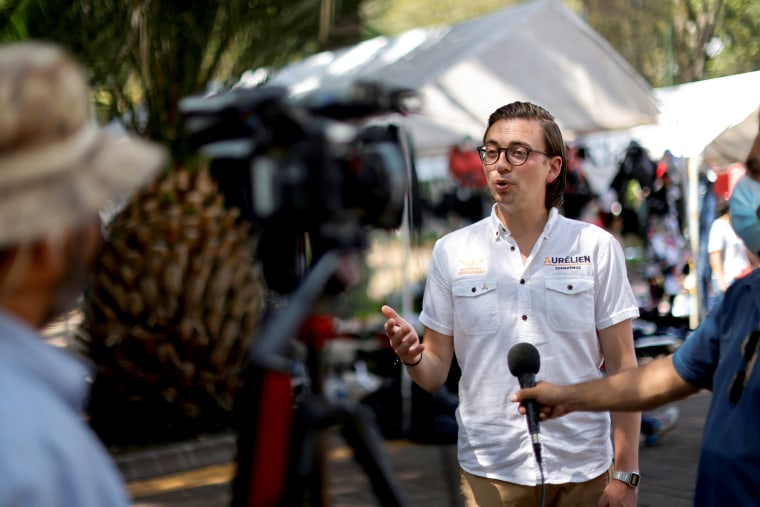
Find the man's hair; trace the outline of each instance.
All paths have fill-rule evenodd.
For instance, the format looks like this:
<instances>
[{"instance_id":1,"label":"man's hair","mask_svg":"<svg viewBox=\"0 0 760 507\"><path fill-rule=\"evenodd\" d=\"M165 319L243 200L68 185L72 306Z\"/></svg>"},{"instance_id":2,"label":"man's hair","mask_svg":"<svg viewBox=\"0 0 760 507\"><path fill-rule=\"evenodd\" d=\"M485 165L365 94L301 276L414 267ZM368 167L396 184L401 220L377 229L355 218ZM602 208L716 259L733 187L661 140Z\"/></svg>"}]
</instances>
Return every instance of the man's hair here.
<instances>
[{"instance_id":1,"label":"man's hair","mask_svg":"<svg viewBox=\"0 0 760 507\"><path fill-rule=\"evenodd\" d=\"M562 134L552 114L542 107L532 103L516 101L501 107L490 115L483 142L488 131L494 123L500 120L513 120L517 119L532 120L537 120L542 128L545 147L544 149L549 157L558 156L562 158L562 163L560 173L552 183L547 184L545 206L547 210L553 207L560 207L563 202L567 173L567 163L566 148Z\"/></svg>"},{"instance_id":2,"label":"man's hair","mask_svg":"<svg viewBox=\"0 0 760 507\"><path fill-rule=\"evenodd\" d=\"M716 217L719 217L729 212L730 206L729 208L730 200L722 197L717 200L716 206Z\"/></svg>"}]
</instances>

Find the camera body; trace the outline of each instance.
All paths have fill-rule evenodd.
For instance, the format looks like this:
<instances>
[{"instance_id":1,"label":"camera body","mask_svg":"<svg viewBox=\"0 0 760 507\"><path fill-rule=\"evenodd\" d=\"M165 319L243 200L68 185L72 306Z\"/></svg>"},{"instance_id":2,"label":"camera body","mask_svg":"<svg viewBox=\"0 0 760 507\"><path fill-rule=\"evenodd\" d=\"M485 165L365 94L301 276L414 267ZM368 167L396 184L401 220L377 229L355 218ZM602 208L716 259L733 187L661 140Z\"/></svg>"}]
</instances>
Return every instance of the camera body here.
<instances>
[{"instance_id":1,"label":"camera body","mask_svg":"<svg viewBox=\"0 0 760 507\"><path fill-rule=\"evenodd\" d=\"M198 149L211 160L210 170L229 206L237 207L259 237L257 256L261 262L267 285L276 292L287 293L295 289L311 263L324 252L333 249L356 249L364 246L367 228L395 228L401 225L411 166L403 132L396 124L370 124L370 118L393 113L408 113L416 98L415 92L406 89L390 88L378 83L359 82L342 91L318 91L297 100L291 97L286 89L275 87L236 89L211 97L187 97L180 102L180 109L185 117L191 148Z\"/></svg>"}]
</instances>

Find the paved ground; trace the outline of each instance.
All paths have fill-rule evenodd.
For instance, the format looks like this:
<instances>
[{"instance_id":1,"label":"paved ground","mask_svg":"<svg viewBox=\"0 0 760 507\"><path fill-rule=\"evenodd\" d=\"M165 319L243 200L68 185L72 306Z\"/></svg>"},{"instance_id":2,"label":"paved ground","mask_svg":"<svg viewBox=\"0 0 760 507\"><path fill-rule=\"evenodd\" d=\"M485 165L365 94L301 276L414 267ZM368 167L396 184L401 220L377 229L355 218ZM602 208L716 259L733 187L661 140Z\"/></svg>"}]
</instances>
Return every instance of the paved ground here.
<instances>
[{"instance_id":1,"label":"paved ground","mask_svg":"<svg viewBox=\"0 0 760 507\"><path fill-rule=\"evenodd\" d=\"M709 393L701 393L676 403L682 412L678 426L655 447L641 447L640 460L642 479L638 507L687 507L691 505L703 424L710 398ZM386 454L411 507L460 507L462 503L457 491L458 483L454 446L419 445L403 441L386 441L384 445ZM235 469L229 464L220 464L189 472L148 480L131 482L130 487L139 494L135 497L135 507L228 507L231 498L229 480ZM333 507L364 507L379 505L362 471L351 459L350 452L339 439L331 435L327 471L329 478L329 489Z\"/></svg>"}]
</instances>

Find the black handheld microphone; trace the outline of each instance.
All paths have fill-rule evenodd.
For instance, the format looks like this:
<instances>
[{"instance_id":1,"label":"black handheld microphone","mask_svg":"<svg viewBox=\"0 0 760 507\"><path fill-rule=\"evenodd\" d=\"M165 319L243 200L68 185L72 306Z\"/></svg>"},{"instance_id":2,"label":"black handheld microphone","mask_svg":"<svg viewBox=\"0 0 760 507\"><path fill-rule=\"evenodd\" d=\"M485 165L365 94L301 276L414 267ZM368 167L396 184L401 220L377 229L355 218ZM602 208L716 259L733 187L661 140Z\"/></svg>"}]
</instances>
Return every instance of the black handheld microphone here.
<instances>
[{"instance_id":1,"label":"black handheld microphone","mask_svg":"<svg viewBox=\"0 0 760 507\"><path fill-rule=\"evenodd\" d=\"M540 368L540 356L538 350L532 345L528 343L518 343L511 348L508 353L508 364L511 374L517 378L521 388L535 387L535 376L538 372ZM539 408L536 400L525 400L521 403L526 409L526 415L529 433L530 433L534 451L539 467L541 464L541 453L539 423Z\"/></svg>"}]
</instances>

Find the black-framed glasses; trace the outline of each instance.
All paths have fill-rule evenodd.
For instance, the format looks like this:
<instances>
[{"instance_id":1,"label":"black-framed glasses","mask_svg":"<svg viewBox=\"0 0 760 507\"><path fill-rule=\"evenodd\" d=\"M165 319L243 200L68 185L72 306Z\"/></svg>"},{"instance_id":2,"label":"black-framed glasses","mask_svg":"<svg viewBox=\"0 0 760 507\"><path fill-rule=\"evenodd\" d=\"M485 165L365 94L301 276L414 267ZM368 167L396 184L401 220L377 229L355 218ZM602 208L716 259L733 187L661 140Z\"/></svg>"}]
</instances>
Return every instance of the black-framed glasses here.
<instances>
[{"instance_id":1,"label":"black-framed glasses","mask_svg":"<svg viewBox=\"0 0 760 507\"><path fill-rule=\"evenodd\" d=\"M516 145L505 148L494 146L481 146L476 149L482 162L486 165L491 165L497 162L501 153L504 152L508 162L514 166L519 166L525 164L531 153L537 153L542 154L548 157L548 153L520 145Z\"/></svg>"},{"instance_id":2,"label":"black-framed glasses","mask_svg":"<svg viewBox=\"0 0 760 507\"><path fill-rule=\"evenodd\" d=\"M741 352L745 364L734 376L728 391L729 400L733 405L737 404L750 377L754 366L757 360L758 345L760 345L760 330L755 330L747 336L742 345Z\"/></svg>"}]
</instances>

